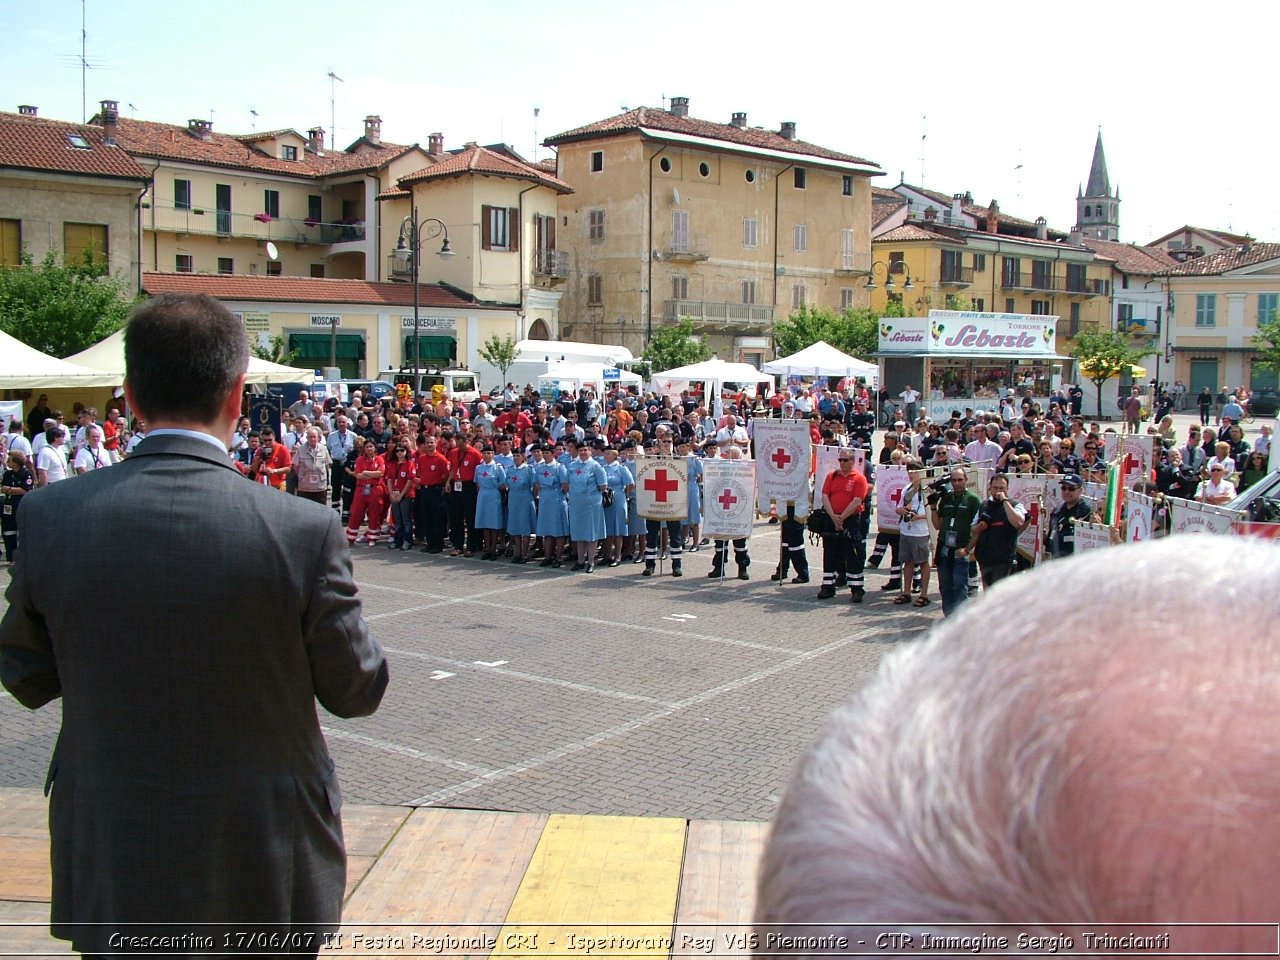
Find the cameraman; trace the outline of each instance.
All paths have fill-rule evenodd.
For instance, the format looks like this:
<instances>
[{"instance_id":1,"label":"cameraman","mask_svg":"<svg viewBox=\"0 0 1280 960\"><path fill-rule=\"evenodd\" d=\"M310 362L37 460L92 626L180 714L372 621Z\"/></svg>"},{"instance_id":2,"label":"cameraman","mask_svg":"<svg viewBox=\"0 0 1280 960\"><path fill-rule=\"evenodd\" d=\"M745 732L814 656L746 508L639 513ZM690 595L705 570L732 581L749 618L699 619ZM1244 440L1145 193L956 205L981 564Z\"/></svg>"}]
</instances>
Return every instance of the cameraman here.
<instances>
[{"instance_id":1,"label":"cameraman","mask_svg":"<svg viewBox=\"0 0 1280 960\"><path fill-rule=\"evenodd\" d=\"M1008 480L1003 474L994 474L988 482L988 500L981 506L968 548L979 564L983 586L988 589L996 582L1010 575L1016 555L1018 535L1025 529L1029 521L1027 511L1019 504L1008 498Z\"/></svg>"},{"instance_id":2,"label":"cameraman","mask_svg":"<svg viewBox=\"0 0 1280 960\"><path fill-rule=\"evenodd\" d=\"M968 598L969 546L972 535L972 527L982 504L975 494L967 490L967 475L964 467L953 467L950 473L951 490L930 503L933 524L939 533L935 558L944 617L952 615Z\"/></svg>"},{"instance_id":3,"label":"cameraman","mask_svg":"<svg viewBox=\"0 0 1280 960\"><path fill-rule=\"evenodd\" d=\"M913 602L915 607L925 607L931 602L928 596L930 572L929 548L930 538L925 496L921 486L924 470L923 463L914 457L906 462L910 483L902 492L899 505L896 511L900 518L899 535L899 556L903 565L902 576L902 592L892 601L899 606L911 602L910 590L915 570L920 569L921 589L919 597Z\"/></svg>"}]
</instances>

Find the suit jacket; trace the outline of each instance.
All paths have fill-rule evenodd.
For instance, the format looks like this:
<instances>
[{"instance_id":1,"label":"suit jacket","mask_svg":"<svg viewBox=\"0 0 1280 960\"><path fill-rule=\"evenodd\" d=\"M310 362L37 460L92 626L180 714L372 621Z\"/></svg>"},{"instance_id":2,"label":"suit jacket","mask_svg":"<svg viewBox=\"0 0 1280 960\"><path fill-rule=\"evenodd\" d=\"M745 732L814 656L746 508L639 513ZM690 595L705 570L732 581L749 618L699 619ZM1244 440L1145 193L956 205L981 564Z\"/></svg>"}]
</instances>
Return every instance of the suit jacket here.
<instances>
[{"instance_id":1,"label":"suit jacket","mask_svg":"<svg viewBox=\"0 0 1280 960\"><path fill-rule=\"evenodd\" d=\"M338 787L314 703L341 717L367 715L377 708L389 679L383 652L364 624L343 530L333 509L245 481L215 446L189 436L148 437L122 464L40 490L26 497L19 522L22 547L7 593L8 609L0 626L0 678L15 698L32 709L62 697L62 725L48 776L52 854L52 932L83 952L108 953L107 933L126 924L170 921L220 923L236 933L252 923L294 925L294 929L330 929L339 919L346 872ZM109 566L125 571L123 610L101 608L99 572Z\"/></svg>"}]
</instances>

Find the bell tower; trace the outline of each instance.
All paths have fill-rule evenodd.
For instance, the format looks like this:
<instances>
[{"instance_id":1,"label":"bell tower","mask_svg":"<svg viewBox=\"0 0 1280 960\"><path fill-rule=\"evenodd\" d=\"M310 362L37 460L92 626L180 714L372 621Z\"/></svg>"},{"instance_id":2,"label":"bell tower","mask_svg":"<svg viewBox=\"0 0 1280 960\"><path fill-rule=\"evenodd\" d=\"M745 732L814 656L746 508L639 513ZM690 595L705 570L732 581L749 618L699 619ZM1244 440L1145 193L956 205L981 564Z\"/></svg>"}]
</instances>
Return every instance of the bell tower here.
<instances>
[{"instance_id":1,"label":"bell tower","mask_svg":"<svg viewBox=\"0 0 1280 960\"><path fill-rule=\"evenodd\" d=\"M1118 188L1112 194L1100 130L1097 137L1087 184L1083 190L1078 189L1076 202L1077 218L1073 233L1077 232L1086 237L1115 241L1119 240L1118 215L1120 200Z\"/></svg>"}]
</instances>

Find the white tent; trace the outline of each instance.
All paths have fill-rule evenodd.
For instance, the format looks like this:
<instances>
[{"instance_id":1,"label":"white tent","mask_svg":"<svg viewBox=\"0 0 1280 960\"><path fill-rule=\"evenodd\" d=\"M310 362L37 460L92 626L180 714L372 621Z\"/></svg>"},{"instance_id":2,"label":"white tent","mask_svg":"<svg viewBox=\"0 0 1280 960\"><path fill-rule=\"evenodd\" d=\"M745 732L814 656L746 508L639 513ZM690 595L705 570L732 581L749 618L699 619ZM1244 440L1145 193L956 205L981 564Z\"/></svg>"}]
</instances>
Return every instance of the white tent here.
<instances>
[{"instance_id":1,"label":"white tent","mask_svg":"<svg viewBox=\"0 0 1280 960\"><path fill-rule=\"evenodd\" d=\"M761 381L770 379L769 375L746 363L733 363L713 358L712 359L654 374L651 379L651 387L656 393L667 395L679 393L691 382L705 382L715 386L709 386L708 391L712 398L714 415L718 419L722 414L721 388L725 382L753 386Z\"/></svg>"},{"instance_id":2,"label":"white tent","mask_svg":"<svg viewBox=\"0 0 1280 960\"><path fill-rule=\"evenodd\" d=\"M74 356L67 358L67 362L74 363L114 377L110 385L118 385L123 382L125 367L124 344L124 333L122 329ZM277 364L251 356L246 380L247 384L312 383L315 379L314 371Z\"/></svg>"},{"instance_id":3,"label":"white tent","mask_svg":"<svg viewBox=\"0 0 1280 960\"><path fill-rule=\"evenodd\" d=\"M120 384L117 379L101 371L49 356L0 331L0 389L49 389L63 387L111 387Z\"/></svg>"},{"instance_id":4,"label":"white tent","mask_svg":"<svg viewBox=\"0 0 1280 960\"><path fill-rule=\"evenodd\" d=\"M878 366L846 354L823 341L818 341L792 355L774 360L764 364L761 369L767 373L789 376L837 377L863 377L873 381L878 375Z\"/></svg>"},{"instance_id":5,"label":"white tent","mask_svg":"<svg viewBox=\"0 0 1280 960\"><path fill-rule=\"evenodd\" d=\"M642 378L631 371L620 369L598 362L581 362L579 363L552 363L546 372L537 377L540 382L574 383L577 390L583 385L588 384L604 389L618 383L629 386L642 384ZM606 371L612 376L606 378Z\"/></svg>"}]
</instances>

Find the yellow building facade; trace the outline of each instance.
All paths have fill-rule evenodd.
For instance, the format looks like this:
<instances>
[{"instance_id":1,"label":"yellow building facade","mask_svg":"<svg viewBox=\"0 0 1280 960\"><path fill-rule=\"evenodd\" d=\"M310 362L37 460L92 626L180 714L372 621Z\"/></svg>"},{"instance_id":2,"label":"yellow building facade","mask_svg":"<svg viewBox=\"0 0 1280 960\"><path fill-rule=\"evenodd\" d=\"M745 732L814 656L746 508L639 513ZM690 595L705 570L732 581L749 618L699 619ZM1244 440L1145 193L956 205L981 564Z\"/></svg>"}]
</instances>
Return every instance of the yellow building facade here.
<instances>
[{"instance_id":1,"label":"yellow building facade","mask_svg":"<svg viewBox=\"0 0 1280 960\"><path fill-rule=\"evenodd\" d=\"M799 141L790 122L777 131L748 127L745 114L735 114L728 125L691 118L686 98L673 98L670 110L642 108L549 138L547 144L558 149L557 175L575 191L559 198L559 244L569 257L561 324L567 339L624 345L640 356L654 330L688 317L698 334L720 358L758 363L772 356L771 323L807 303L839 308L867 302L861 282L870 266L871 178L881 173L875 163Z\"/></svg>"}]
</instances>

